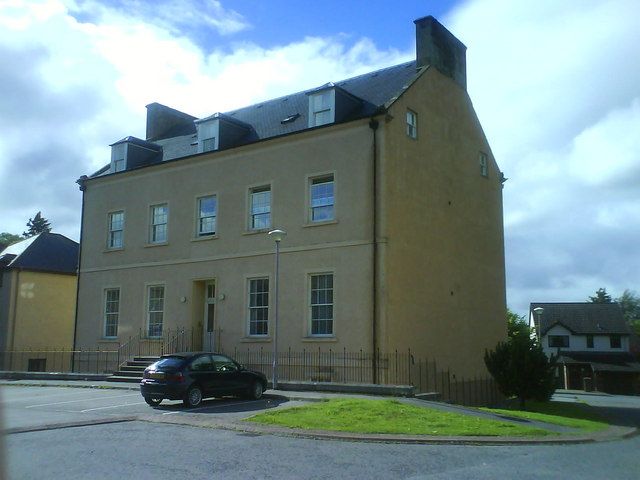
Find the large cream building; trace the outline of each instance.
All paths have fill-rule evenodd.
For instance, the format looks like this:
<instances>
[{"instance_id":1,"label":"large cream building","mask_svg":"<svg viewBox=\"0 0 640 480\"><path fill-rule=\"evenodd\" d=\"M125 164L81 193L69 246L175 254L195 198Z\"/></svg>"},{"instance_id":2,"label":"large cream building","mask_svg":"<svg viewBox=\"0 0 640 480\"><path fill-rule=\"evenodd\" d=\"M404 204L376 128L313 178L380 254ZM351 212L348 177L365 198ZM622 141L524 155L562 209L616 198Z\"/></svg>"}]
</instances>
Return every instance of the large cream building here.
<instances>
[{"instance_id":1,"label":"large cream building","mask_svg":"<svg viewBox=\"0 0 640 480\"><path fill-rule=\"evenodd\" d=\"M431 16L416 21L417 60L237 110L199 119L156 103L148 106L146 140L128 137L112 145L112 162L96 174L78 180L84 193L76 347L119 345L139 333L152 339L180 326L194 332L204 348L271 350L274 325L274 241L266 232L276 228L288 232L280 244L278 343L280 350L325 349L353 351L411 351L463 376L484 372L483 352L506 336L501 176L466 90L465 46Z\"/></svg>"}]
</instances>

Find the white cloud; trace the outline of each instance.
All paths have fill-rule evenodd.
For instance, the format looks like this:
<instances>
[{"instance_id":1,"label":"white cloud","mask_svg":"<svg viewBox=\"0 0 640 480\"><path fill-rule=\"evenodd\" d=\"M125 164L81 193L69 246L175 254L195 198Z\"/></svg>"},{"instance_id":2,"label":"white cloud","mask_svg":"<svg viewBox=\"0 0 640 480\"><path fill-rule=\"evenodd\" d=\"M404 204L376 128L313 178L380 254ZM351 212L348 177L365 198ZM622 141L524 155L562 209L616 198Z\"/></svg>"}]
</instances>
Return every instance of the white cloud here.
<instances>
[{"instance_id":1,"label":"white cloud","mask_svg":"<svg viewBox=\"0 0 640 480\"><path fill-rule=\"evenodd\" d=\"M523 313L531 301L583 301L599 287L606 287L615 297L626 288L637 288L640 278L637 270L627 266L640 264L640 251L631 239L640 229L640 66L636 60L640 31L637 27L640 4L634 0L513 1L477 0L464 5L451 14L449 25L469 48L467 52L470 93L500 167L509 179L504 188L508 304Z\"/></svg>"},{"instance_id":2,"label":"white cloud","mask_svg":"<svg viewBox=\"0 0 640 480\"><path fill-rule=\"evenodd\" d=\"M254 44L237 42L224 50L204 53L181 26L215 26L222 35L248 27L248 22L216 1L206 3L165 1L161 10L154 2L123 1L106 4L94 1L50 0L16 1L0 2L0 63L14 67L0 71L0 79L5 95L0 96L0 154L0 231L22 232L27 220L41 209L57 231L77 239L79 235L80 195L74 182L82 174L92 173L110 159L108 145L128 134L145 138L145 105L157 101L200 117L242 106L397 63L408 58L397 51L379 51L370 40L361 39L348 46L344 37L326 38L308 37L287 45L266 49ZM203 16L192 17L199 7Z\"/></svg>"}]
</instances>

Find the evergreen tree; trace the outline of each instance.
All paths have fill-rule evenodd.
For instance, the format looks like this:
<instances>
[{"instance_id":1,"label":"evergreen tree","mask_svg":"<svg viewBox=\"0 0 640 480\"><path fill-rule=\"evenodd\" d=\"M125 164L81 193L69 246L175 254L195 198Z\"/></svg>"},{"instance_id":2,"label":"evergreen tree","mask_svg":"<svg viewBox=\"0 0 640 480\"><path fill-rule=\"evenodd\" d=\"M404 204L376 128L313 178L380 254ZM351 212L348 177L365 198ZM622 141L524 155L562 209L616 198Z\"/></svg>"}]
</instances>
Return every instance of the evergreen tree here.
<instances>
[{"instance_id":1,"label":"evergreen tree","mask_svg":"<svg viewBox=\"0 0 640 480\"><path fill-rule=\"evenodd\" d=\"M4 249L10 245L19 241L22 240L22 237L18 235L13 234L6 232L2 232L4 233L0 233L0 251L4 250Z\"/></svg>"},{"instance_id":2,"label":"evergreen tree","mask_svg":"<svg viewBox=\"0 0 640 480\"><path fill-rule=\"evenodd\" d=\"M41 212L39 211L34 218L30 219L27 224L28 230L22 234L26 239L44 232L51 232L51 227L49 221L41 215Z\"/></svg>"},{"instance_id":3,"label":"evergreen tree","mask_svg":"<svg viewBox=\"0 0 640 480\"><path fill-rule=\"evenodd\" d=\"M597 303L601 304L608 303L612 303L612 299L610 295L606 292L606 288L599 288L596 292L596 296L590 296L589 299L591 303Z\"/></svg>"},{"instance_id":4,"label":"evergreen tree","mask_svg":"<svg viewBox=\"0 0 640 480\"><path fill-rule=\"evenodd\" d=\"M513 312L509 309L507 309L507 329L508 337L511 338L517 335L523 335L530 336L532 332L524 316L519 315Z\"/></svg>"},{"instance_id":5,"label":"evergreen tree","mask_svg":"<svg viewBox=\"0 0 640 480\"><path fill-rule=\"evenodd\" d=\"M625 320L630 327L634 330L636 334L640 335L640 298L636 293L629 290L630 289L625 289L621 297L617 298L616 301L621 307Z\"/></svg>"},{"instance_id":6,"label":"evergreen tree","mask_svg":"<svg viewBox=\"0 0 640 480\"><path fill-rule=\"evenodd\" d=\"M552 356L550 360L544 352L541 345L535 340L526 335L515 335L506 342L499 342L494 351L485 351L484 361L489 371L495 380L501 392L507 397L516 396L519 400L521 410L525 408L525 401L531 399L541 401L548 401L555 390L555 377L556 357Z\"/></svg>"}]
</instances>

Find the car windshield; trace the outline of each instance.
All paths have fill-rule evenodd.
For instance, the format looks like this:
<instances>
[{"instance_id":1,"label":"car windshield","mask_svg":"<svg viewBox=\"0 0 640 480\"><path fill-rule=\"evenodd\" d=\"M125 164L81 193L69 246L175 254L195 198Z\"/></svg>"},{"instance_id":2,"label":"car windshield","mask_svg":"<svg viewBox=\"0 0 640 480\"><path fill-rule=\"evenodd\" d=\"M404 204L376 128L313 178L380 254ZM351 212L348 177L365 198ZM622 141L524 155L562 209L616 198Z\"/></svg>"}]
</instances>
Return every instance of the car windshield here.
<instances>
[{"instance_id":1,"label":"car windshield","mask_svg":"<svg viewBox=\"0 0 640 480\"><path fill-rule=\"evenodd\" d=\"M162 358L154 364L152 366L156 368L164 368L168 367L175 368L180 368L183 364L185 360L181 357L165 357L167 358Z\"/></svg>"}]
</instances>

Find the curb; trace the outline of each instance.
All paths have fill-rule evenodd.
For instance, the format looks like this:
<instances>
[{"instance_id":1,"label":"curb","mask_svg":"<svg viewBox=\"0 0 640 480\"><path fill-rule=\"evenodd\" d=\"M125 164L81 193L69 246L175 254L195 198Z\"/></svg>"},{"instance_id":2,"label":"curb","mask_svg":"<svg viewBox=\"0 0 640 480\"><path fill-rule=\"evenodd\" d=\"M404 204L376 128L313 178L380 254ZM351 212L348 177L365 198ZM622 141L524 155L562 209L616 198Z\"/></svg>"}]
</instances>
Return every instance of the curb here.
<instances>
[{"instance_id":1,"label":"curb","mask_svg":"<svg viewBox=\"0 0 640 480\"><path fill-rule=\"evenodd\" d=\"M10 428L0 431L1 434L10 435L12 434L36 432L69 428L99 425L109 424L130 422L139 420L134 416L130 416L128 417L124 417L108 419L101 419L72 422L67 422L56 424L47 424L38 426Z\"/></svg>"},{"instance_id":2,"label":"curb","mask_svg":"<svg viewBox=\"0 0 640 480\"><path fill-rule=\"evenodd\" d=\"M629 438L638 434L638 428L613 426L598 435L588 436L563 436L548 438L468 436L464 437L392 434L362 434L347 432L316 430L293 429L252 424L242 421L227 422L223 421L203 421L195 417L177 416L168 417L150 416L141 416L137 420L152 423L161 423L206 428L212 428L250 434L324 440L376 443L443 445L485 445L489 446L506 445L559 445L595 443Z\"/></svg>"},{"instance_id":3,"label":"curb","mask_svg":"<svg viewBox=\"0 0 640 480\"><path fill-rule=\"evenodd\" d=\"M113 385L97 385L93 384L89 385L83 384L49 383L52 382L44 380L43 383L27 383L23 381L17 380L16 381L4 379L0 379L0 387L20 386L27 387L46 387L69 388L96 389L102 389L107 390L111 389L116 390L124 390L139 391L140 389L138 384L127 386L127 384L119 384L114 382Z\"/></svg>"}]
</instances>

